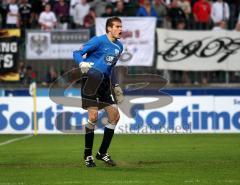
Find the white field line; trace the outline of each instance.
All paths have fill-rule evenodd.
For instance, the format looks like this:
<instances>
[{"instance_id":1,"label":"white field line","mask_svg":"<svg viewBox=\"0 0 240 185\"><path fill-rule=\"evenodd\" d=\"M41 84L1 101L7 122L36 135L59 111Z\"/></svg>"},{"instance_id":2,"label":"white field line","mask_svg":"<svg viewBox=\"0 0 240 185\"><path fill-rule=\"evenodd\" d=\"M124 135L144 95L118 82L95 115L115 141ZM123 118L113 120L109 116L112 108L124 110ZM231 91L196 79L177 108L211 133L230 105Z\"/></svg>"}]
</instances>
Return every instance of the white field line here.
<instances>
[{"instance_id":1,"label":"white field line","mask_svg":"<svg viewBox=\"0 0 240 185\"><path fill-rule=\"evenodd\" d=\"M22 140L27 139L33 136L34 135L28 135L24 136L12 139L5 141L0 143L0 146L2 146L15 142Z\"/></svg>"}]
</instances>

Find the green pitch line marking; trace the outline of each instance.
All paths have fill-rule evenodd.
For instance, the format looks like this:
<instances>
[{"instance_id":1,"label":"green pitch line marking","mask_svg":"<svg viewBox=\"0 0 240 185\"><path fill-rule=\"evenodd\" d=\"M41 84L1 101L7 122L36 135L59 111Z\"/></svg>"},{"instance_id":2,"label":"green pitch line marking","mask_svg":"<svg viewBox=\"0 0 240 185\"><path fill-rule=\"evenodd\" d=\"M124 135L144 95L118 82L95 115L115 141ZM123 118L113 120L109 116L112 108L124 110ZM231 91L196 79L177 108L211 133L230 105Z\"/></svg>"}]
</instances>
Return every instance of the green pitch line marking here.
<instances>
[{"instance_id":1,"label":"green pitch line marking","mask_svg":"<svg viewBox=\"0 0 240 185\"><path fill-rule=\"evenodd\" d=\"M0 146L2 146L15 142L22 140L27 139L33 136L34 135L27 135L25 136L16 138L5 141L0 143Z\"/></svg>"}]
</instances>

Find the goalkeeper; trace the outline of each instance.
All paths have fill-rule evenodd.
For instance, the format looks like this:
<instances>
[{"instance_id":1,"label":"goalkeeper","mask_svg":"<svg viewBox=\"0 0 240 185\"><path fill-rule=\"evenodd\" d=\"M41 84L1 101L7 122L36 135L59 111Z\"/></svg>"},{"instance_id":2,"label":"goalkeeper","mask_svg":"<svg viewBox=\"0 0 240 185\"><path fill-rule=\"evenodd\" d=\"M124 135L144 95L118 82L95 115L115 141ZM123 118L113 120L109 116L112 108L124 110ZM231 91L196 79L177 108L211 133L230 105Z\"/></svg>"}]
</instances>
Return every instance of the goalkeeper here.
<instances>
[{"instance_id":1,"label":"goalkeeper","mask_svg":"<svg viewBox=\"0 0 240 185\"><path fill-rule=\"evenodd\" d=\"M103 139L99 150L96 155L96 159L104 161L108 166L115 166L116 164L107 152L114 134L114 130L119 120L120 116L116 103L121 103L123 100L123 94L121 89L114 78L113 69L123 50L122 43L117 40L121 37L122 27L121 19L117 17L107 18L106 25L106 34L94 37L84 44L81 50L74 51L73 55L74 59L79 65L83 76L81 88L82 102L82 107L88 110L88 122L85 128L85 140L84 159L87 167L96 167L92 154L92 150L94 138L94 130L98 117L98 110L103 109L107 112L108 118L108 122L105 126ZM111 92L112 86L114 90L115 99L112 99ZM86 58L82 57L86 54Z\"/></svg>"}]
</instances>

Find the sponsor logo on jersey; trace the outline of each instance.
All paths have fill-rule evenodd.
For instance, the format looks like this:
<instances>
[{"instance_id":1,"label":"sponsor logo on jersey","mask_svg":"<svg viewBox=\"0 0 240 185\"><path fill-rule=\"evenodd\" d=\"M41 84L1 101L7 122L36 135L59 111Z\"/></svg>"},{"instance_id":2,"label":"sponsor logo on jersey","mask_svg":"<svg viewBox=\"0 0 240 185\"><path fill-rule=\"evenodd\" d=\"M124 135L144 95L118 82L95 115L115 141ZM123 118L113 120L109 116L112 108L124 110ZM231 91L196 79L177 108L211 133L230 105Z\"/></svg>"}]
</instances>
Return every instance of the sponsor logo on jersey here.
<instances>
[{"instance_id":1,"label":"sponsor logo on jersey","mask_svg":"<svg viewBox=\"0 0 240 185\"><path fill-rule=\"evenodd\" d=\"M117 61L117 57L113 55L107 55L105 58L105 63L106 61L107 65L115 65Z\"/></svg>"}]
</instances>

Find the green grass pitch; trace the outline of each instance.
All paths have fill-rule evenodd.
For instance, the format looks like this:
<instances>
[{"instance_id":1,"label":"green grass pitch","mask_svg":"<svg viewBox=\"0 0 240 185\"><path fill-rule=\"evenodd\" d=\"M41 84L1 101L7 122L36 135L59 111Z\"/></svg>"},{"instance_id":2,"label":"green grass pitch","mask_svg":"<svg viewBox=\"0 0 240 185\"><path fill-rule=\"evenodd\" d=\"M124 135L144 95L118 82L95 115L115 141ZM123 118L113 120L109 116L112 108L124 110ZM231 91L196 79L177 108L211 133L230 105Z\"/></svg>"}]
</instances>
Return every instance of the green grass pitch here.
<instances>
[{"instance_id":1,"label":"green grass pitch","mask_svg":"<svg viewBox=\"0 0 240 185\"><path fill-rule=\"evenodd\" d=\"M112 184L117 184L176 185L190 185L194 184L201 185L231 185L240 184L240 134L217 134L213 135L207 134L198 134L194 135L115 135L109 152L116 161L118 165L117 167L107 167L100 161L96 161L97 168L86 168L83 159L83 151L84 135L39 135L7 144L2 146L1 144L14 138L22 137L22 135L0 135L0 181L0 185L66 185L87 184L91 185ZM96 153L102 139L102 135L95 135L94 154Z\"/></svg>"}]
</instances>

